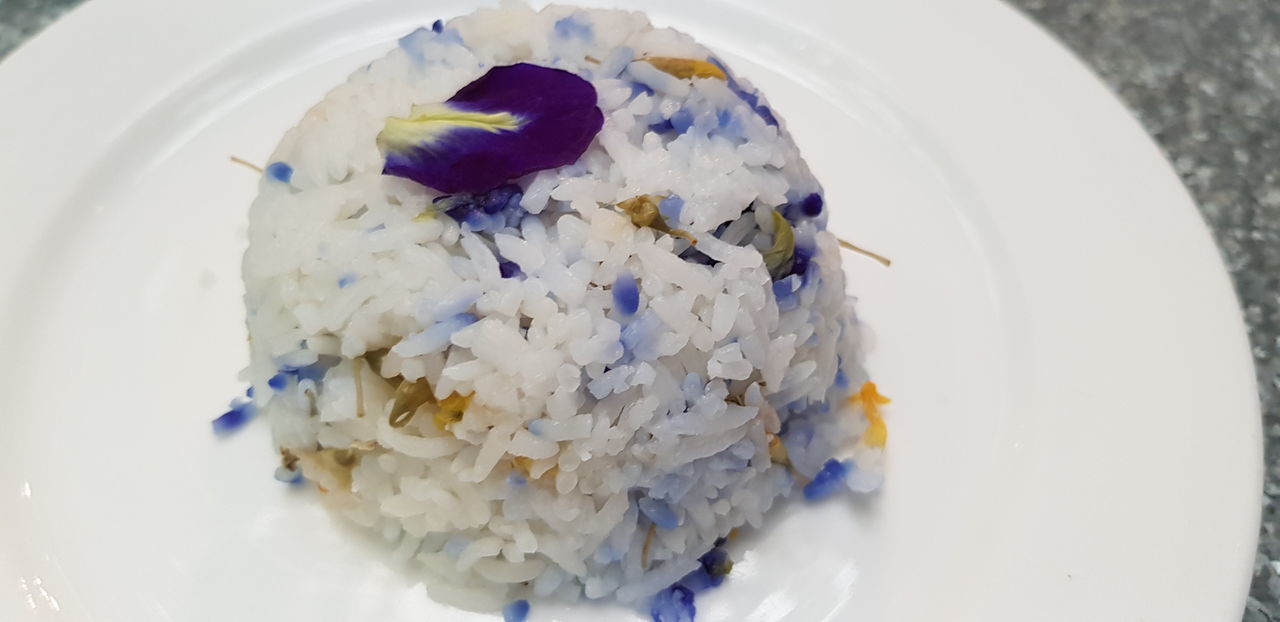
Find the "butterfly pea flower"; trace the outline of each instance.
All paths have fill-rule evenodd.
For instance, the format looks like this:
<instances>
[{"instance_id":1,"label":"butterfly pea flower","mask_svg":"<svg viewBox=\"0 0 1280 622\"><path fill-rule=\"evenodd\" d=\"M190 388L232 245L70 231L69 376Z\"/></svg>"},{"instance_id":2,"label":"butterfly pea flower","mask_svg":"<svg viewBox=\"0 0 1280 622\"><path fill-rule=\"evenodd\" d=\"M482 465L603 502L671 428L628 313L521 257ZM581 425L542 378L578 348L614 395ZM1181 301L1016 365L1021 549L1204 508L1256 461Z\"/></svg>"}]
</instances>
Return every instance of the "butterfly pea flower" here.
<instances>
[{"instance_id":1,"label":"butterfly pea flower","mask_svg":"<svg viewBox=\"0 0 1280 622\"><path fill-rule=\"evenodd\" d=\"M376 141L385 158L384 174L407 178L446 194L487 192L522 175L573 163L581 156L603 125L603 113L597 108L597 91L587 80L567 71L525 63L495 67L444 102L413 106L408 116L388 118Z\"/></svg>"}]
</instances>

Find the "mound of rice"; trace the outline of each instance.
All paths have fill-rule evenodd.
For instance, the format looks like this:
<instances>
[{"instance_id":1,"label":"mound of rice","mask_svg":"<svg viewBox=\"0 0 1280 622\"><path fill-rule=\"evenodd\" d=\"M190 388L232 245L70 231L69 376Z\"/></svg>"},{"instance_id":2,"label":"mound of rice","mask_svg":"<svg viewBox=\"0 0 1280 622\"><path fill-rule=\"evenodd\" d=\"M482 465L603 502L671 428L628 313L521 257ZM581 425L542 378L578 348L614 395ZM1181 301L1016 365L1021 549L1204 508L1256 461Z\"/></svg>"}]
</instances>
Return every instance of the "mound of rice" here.
<instances>
[{"instance_id":1,"label":"mound of rice","mask_svg":"<svg viewBox=\"0 0 1280 622\"><path fill-rule=\"evenodd\" d=\"M282 138L253 205L243 271L252 354L248 377L284 457L283 478L299 469L336 509L394 543L399 559L414 560L433 576L426 587L437 600L476 609L495 609L517 597L606 598L639 603L699 568L699 559L736 526L758 526L771 506L820 472L831 457L850 458L849 486L865 491L877 486L879 450L856 443L868 423L842 403L866 376L857 363L857 336L836 239L827 232L821 189L766 100L737 76L680 78L643 59L660 57L719 60L685 34L652 26L641 13L503 5L412 32L392 51L332 91ZM405 115L413 104L443 101L492 67L519 62L559 68L587 79L597 90L604 126L577 163L512 179L500 209L455 218L436 209L439 193L406 179L382 174L384 159L374 140L388 117ZM616 204L644 195L660 197L662 216L698 242L633 225ZM764 260L778 233L775 211L794 229L794 249L783 273L772 275ZM429 384L434 395L395 425L389 415L399 393Z\"/></svg>"}]
</instances>

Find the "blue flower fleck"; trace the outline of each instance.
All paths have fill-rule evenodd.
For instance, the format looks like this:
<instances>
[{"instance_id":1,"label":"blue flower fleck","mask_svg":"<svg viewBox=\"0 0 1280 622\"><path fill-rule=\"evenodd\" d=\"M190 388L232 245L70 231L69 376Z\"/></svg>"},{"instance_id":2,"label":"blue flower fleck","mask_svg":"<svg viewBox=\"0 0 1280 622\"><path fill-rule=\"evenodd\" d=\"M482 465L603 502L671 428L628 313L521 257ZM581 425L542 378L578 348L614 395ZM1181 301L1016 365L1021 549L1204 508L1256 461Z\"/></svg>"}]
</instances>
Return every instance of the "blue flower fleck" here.
<instances>
[{"instance_id":1,"label":"blue flower fleck","mask_svg":"<svg viewBox=\"0 0 1280 622\"><path fill-rule=\"evenodd\" d=\"M664 118L649 125L647 130L658 134L662 134L670 132L674 132L674 128L670 120Z\"/></svg>"},{"instance_id":2,"label":"blue flower fleck","mask_svg":"<svg viewBox=\"0 0 1280 622\"><path fill-rule=\"evenodd\" d=\"M437 19L432 23L431 28L432 31L438 34L442 32L444 27L444 23L442 19Z\"/></svg>"},{"instance_id":3,"label":"blue flower fleck","mask_svg":"<svg viewBox=\"0 0 1280 622\"><path fill-rule=\"evenodd\" d=\"M641 513L660 528L670 530L679 527L679 518L666 502L645 496L638 499L638 506Z\"/></svg>"},{"instance_id":4,"label":"blue flower fleck","mask_svg":"<svg viewBox=\"0 0 1280 622\"><path fill-rule=\"evenodd\" d=\"M680 585L674 585L657 593L650 602L650 614L653 622L693 622L696 615L695 598L693 592L687 588Z\"/></svg>"},{"instance_id":5,"label":"blue flower fleck","mask_svg":"<svg viewBox=\"0 0 1280 622\"><path fill-rule=\"evenodd\" d=\"M726 551L718 545L699 558L699 561L703 569L712 577L717 579L713 585L719 585L732 568L733 564Z\"/></svg>"},{"instance_id":6,"label":"blue flower fleck","mask_svg":"<svg viewBox=\"0 0 1280 622\"><path fill-rule=\"evenodd\" d=\"M305 366L295 366L287 365L280 368L279 372L286 375L290 375L296 377L299 381L308 380L315 382L320 382L328 370L336 365L340 362L340 358L335 356L320 356L316 362Z\"/></svg>"},{"instance_id":7,"label":"blue flower fleck","mask_svg":"<svg viewBox=\"0 0 1280 622\"><path fill-rule=\"evenodd\" d=\"M669 121L674 131L680 134L687 133L694 123L694 116L687 108L681 108L673 114Z\"/></svg>"},{"instance_id":8,"label":"blue flower fleck","mask_svg":"<svg viewBox=\"0 0 1280 622\"><path fill-rule=\"evenodd\" d=\"M699 265L713 266L719 263L699 250L697 246L690 246L680 253L679 256L682 260ZM719 231L713 237L719 237Z\"/></svg>"},{"instance_id":9,"label":"blue flower fleck","mask_svg":"<svg viewBox=\"0 0 1280 622\"><path fill-rule=\"evenodd\" d=\"M644 83L633 81L631 84L631 98L635 98L641 94L650 95L654 95L654 90Z\"/></svg>"},{"instance_id":10,"label":"blue flower fleck","mask_svg":"<svg viewBox=\"0 0 1280 622\"><path fill-rule=\"evenodd\" d=\"M725 109L717 112L717 126L718 134L731 139L740 141L745 140L745 133L740 119L731 110Z\"/></svg>"},{"instance_id":11,"label":"blue flower fleck","mask_svg":"<svg viewBox=\"0 0 1280 622\"><path fill-rule=\"evenodd\" d=\"M800 206L801 213L810 218L816 217L821 214L824 206L824 201L821 195L817 193L811 193L802 200Z\"/></svg>"},{"instance_id":12,"label":"blue flower fleck","mask_svg":"<svg viewBox=\"0 0 1280 622\"><path fill-rule=\"evenodd\" d=\"M256 415L256 408L251 400L244 399L236 399L231 404L229 410L212 421L212 427L215 434L223 436L235 431L242 427Z\"/></svg>"},{"instance_id":13,"label":"blue flower fleck","mask_svg":"<svg viewBox=\"0 0 1280 622\"><path fill-rule=\"evenodd\" d=\"M598 95L591 83L567 71L525 63L495 67L443 103L414 106L407 117L390 117L376 140L386 159L383 173L410 179L444 193L483 193L521 175L572 163L578 159L602 127L603 114L596 105Z\"/></svg>"},{"instance_id":14,"label":"blue flower fleck","mask_svg":"<svg viewBox=\"0 0 1280 622\"><path fill-rule=\"evenodd\" d=\"M588 42L594 39L593 29L591 24L580 20L581 16L578 12L558 20L554 24L554 31L557 36L563 39L580 39Z\"/></svg>"},{"instance_id":15,"label":"blue flower fleck","mask_svg":"<svg viewBox=\"0 0 1280 622\"><path fill-rule=\"evenodd\" d=\"M808 270L811 264L811 259L814 253L813 249L806 246L797 245L793 251L792 264L790 269L787 275L796 275L801 277L800 288L804 287L808 282Z\"/></svg>"},{"instance_id":16,"label":"blue flower fleck","mask_svg":"<svg viewBox=\"0 0 1280 622\"><path fill-rule=\"evenodd\" d=\"M774 282L772 286L773 293L778 300L780 305L787 299L793 296L799 288L800 282L800 278L790 275Z\"/></svg>"},{"instance_id":17,"label":"blue flower fleck","mask_svg":"<svg viewBox=\"0 0 1280 622\"><path fill-rule=\"evenodd\" d=\"M523 275L523 272L515 262L508 260L501 260L499 263L499 271L502 278L515 278Z\"/></svg>"},{"instance_id":18,"label":"blue flower fleck","mask_svg":"<svg viewBox=\"0 0 1280 622\"><path fill-rule=\"evenodd\" d=\"M415 355L426 354L441 351L445 349L454 333L478 321L478 317L470 313L460 313L435 322L422 331L410 335L396 346L397 351L405 350Z\"/></svg>"},{"instance_id":19,"label":"blue flower fleck","mask_svg":"<svg viewBox=\"0 0 1280 622\"><path fill-rule=\"evenodd\" d=\"M637 282L634 276L628 271L622 271L617 277L612 288L612 294L614 307L623 317L629 317L635 314L639 307L639 291Z\"/></svg>"},{"instance_id":20,"label":"blue flower fleck","mask_svg":"<svg viewBox=\"0 0 1280 622\"><path fill-rule=\"evenodd\" d=\"M801 288L808 286L811 282L821 282L820 270L817 264L810 261L806 267L805 271L801 276Z\"/></svg>"},{"instance_id":21,"label":"blue flower fleck","mask_svg":"<svg viewBox=\"0 0 1280 622\"><path fill-rule=\"evenodd\" d=\"M766 124L777 127L779 123L769 107L760 103L758 93L745 89L741 84L737 82L733 75L719 59L713 57L707 60L722 70L725 74L728 88L764 120Z\"/></svg>"},{"instance_id":22,"label":"blue flower fleck","mask_svg":"<svg viewBox=\"0 0 1280 622\"><path fill-rule=\"evenodd\" d=\"M803 487L803 494L806 500L813 501L825 498L843 487L843 483L854 465L851 460L840 461L833 458L827 460L812 480Z\"/></svg>"},{"instance_id":23,"label":"blue flower fleck","mask_svg":"<svg viewBox=\"0 0 1280 622\"><path fill-rule=\"evenodd\" d=\"M486 214L495 214L505 211L519 208L523 193L522 189L516 184L504 184L488 192L479 199L479 206Z\"/></svg>"},{"instance_id":24,"label":"blue flower fleck","mask_svg":"<svg viewBox=\"0 0 1280 622\"><path fill-rule=\"evenodd\" d=\"M283 391L288 386L289 380L289 376L282 372L283 373L278 373L270 378L267 382L268 386L275 391Z\"/></svg>"},{"instance_id":25,"label":"blue flower fleck","mask_svg":"<svg viewBox=\"0 0 1280 622\"><path fill-rule=\"evenodd\" d=\"M723 577L713 577L704 568L700 566L683 577L678 582L679 585L684 587L696 594L718 586L723 581Z\"/></svg>"},{"instance_id":26,"label":"blue flower fleck","mask_svg":"<svg viewBox=\"0 0 1280 622\"><path fill-rule=\"evenodd\" d=\"M514 184L503 184L484 193L468 193L442 196L433 200L433 204L439 209L471 231L476 232L501 230L512 225L512 220L520 220L526 214L520 204L523 194L522 188Z\"/></svg>"},{"instance_id":27,"label":"blue flower fleck","mask_svg":"<svg viewBox=\"0 0 1280 622\"><path fill-rule=\"evenodd\" d=\"M352 273L348 273L339 277L337 284L339 288L345 288L358 280L358 276Z\"/></svg>"},{"instance_id":28,"label":"blue flower fleck","mask_svg":"<svg viewBox=\"0 0 1280 622\"><path fill-rule=\"evenodd\" d=\"M503 616L504 622L525 622L529 613L530 607L529 603L525 600L521 599L510 603L503 608Z\"/></svg>"},{"instance_id":29,"label":"blue flower fleck","mask_svg":"<svg viewBox=\"0 0 1280 622\"><path fill-rule=\"evenodd\" d=\"M268 164L265 170L266 175L272 179L284 183L290 183L294 169L288 164L284 162L273 162Z\"/></svg>"}]
</instances>

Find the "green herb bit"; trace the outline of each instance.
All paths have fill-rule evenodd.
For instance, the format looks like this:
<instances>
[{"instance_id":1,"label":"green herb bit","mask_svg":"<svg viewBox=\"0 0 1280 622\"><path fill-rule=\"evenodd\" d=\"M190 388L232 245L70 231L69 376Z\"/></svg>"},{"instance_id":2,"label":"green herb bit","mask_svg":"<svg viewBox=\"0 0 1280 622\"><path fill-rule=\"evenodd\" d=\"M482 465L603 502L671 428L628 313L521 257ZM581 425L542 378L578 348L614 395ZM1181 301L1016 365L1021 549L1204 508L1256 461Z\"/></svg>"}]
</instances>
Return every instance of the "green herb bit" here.
<instances>
[{"instance_id":1,"label":"green herb bit","mask_svg":"<svg viewBox=\"0 0 1280 622\"><path fill-rule=\"evenodd\" d=\"M886 267L891 266L891 260L874 252L861 248L849 242L837 237L838 244L843 248L850 250L868 257L880 263Z\"/></svg>"},{"instance_id":2,"label":"green herb bit","mask_svg":"<svg viewBox=\"0 0 1280 622\"><path fill-rule=\"evenodd\" d=\"M714 577L720 577L727 576L731 571L733 567L733 561L729 559L726 555L716 557L707 570L708 574Z\"/></svg>"},{"instance_id":3,"label":"green herb bit","mask_svg":"<svg viewBox=\"0 0 1280 622\"><path fill-rule=\"evenodd\" d=\"M656 532L656 525L651 522L643 543L641 561L642 569L647 570L649 565L650 550L653 539Z\"/></svg>"},{"instance_id":4,"label":"green herb bit","mask_svg":"<svg viewBox=\"0 0 1280 622\"><path fill-rule=\"evenodd\" d=\"M392 428L400 428L407 425L422 405L435 402L433 390L428 381L424 378L413 382L404 381L397 387L389 419L389 423Z\"/></svg>"},{"instance_id":5,"label":"green herb bit","mask_svg":"<svg viewBox=\"0 0 1280 622\"><path fill-rule=\"evenodd\" d=\"M364 402L363 381L361 372L361 368L364 363L363 357L356 357L352 362L353 381L355 390L356 412L357 418L363 418L365 414L364 407Z\"/></svg>"},{"instance_id":6,"label":"green herb bit","mask_svg":"<svg viewBox=\"0 0 1280 622\"><path fill-rule=\"evenodd\" d=\"M381 349L371 350L365 353L362 357L374 373L378 374L384 360L390 352L390 348L379 348Z\"/></svg>"},{"instance_id":7,"label":"green herb bit","mask_svg":"<svg viewBox=\"0 0 1280 622\"><path fill-rule=\"evenodd\" d=\"M282 466L288 470L293 471L296 469L299 457L290 450L281 446L279 449L281 454L282 462Z\"/></svg>"},{"instance_id":8,"label":"green herb bit","mask_svg":"<svg viewBox=\"0 0 1280 622\"><path fill-rule=\"evenodd\" d=\"M244 159L234 156L230 156L230 161L237 164L244 166L253 170L260 174L265 172L263 168Z\"/></svg>"},{"instance_id":9,"label":"green herb bit","mask_svg":"<svg viewBox=\"0 0 1280 622\"><path fill-rule=\"evenodd\" d=\"M687 239L691 245L697 245L697 240L693 235L683 230L671 228L665 221L659 209L658 203L665 197L645 194L619 202L616 207L629 216L633 225L637 227L647 227L672 236Z\"/></svg>"},{"instance_id":10,"label":"green herb bit","mask_svg":"<svg viewBox=\"0 0 1280 622\"><path fill-rule=\"evenodd\" d=\"M472 395L463 396L455 392L438 402L439 409L434 413L434 420L438 428L443 431L447 431L448 426L461 420L465 412L469 405Z\"/></svg>"},{"instance_id":11,"label":"green herb bit","mask_svg":"<svg viewBox=\"0 0 1280 622\"><path fill-rule=\"evenodd\" d=\"M361 453L352 449L323 448L313 451L299 451L298 456L304 465L304 472L317 473L324 473L331 477L338 489L347 492L351 491L352 476L351 472ZM328 492L325 487L321 486L321 491Z\"/></svg>"},{"instance_id":12,"label":"green herb bit","mask_svg":"<svg viewBox=\"0 0 1280 622\"><path fill-rule=\"evenodd\" d=\"M795 249L795 242L794 231L789 221L777 210L771 213L775 231L771 248L762 254L766 266L772 278L778 279L785 275L788 267L793 258Z\"/></svg>"}]
</instances>

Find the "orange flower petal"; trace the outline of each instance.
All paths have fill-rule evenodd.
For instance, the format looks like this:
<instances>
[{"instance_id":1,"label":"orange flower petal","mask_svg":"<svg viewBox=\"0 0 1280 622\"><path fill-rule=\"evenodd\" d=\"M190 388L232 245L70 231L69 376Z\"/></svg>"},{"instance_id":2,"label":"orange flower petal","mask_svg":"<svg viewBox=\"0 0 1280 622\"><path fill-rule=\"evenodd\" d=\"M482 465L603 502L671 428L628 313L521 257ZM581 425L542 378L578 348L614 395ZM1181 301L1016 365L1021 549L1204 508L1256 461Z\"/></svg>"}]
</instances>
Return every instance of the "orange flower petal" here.
<instances>
[{"instance_id":1,"label":"orange flower petal","mask_svg":"<svg viewBox=\"0 0 1280 622\"><path fill-rule=\"evenodd\" d=\"M863 441L868 447L881 448L885 446L887 439L887 427L879 411L880 406L891 402L890 399L880 394L874 382L866 381L858 391L849 397L849 403L861 406L868 421L868 427L864 433Z\"/></svg>"},{"instance_id":2,"label":"orange flower petal","mask_svg":"<svg viewBox=\"0 0 1280 622\"><path fill-rule=\"evenodd\" d=\"M721 68L710 62L704 60L667 57L647 57L643 59L662 71L681 79L700 78L714 78L726 81L727 77Z\"/></svg>"}]
</instances>

